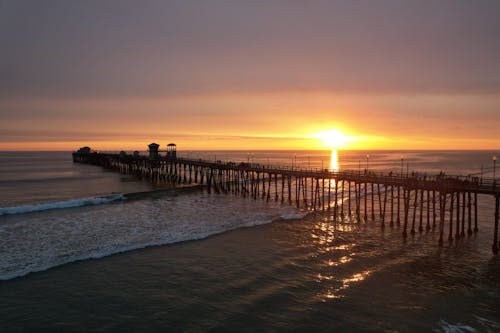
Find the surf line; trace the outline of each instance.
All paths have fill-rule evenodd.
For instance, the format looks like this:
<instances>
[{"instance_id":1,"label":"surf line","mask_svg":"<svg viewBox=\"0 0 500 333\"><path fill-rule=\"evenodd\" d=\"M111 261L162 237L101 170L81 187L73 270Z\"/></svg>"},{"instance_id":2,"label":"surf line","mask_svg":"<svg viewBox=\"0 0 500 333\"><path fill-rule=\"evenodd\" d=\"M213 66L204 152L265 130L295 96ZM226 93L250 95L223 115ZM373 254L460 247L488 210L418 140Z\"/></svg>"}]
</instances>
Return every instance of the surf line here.
<instances>
[{"instance_id":1,"label":"surf line","mask_svg":"<svg viewBox=\"0 0 500 333\"><path fill-rule=\"evenodd\" d=\"M148 191L125 193L127 194L122 194L125 199L130 200L137 200L145 198L152 198L161 197L167 195L173 195L189 193L198 191L203 189L205 187L202 185L186 185L188 186L166 188L158 189Z\"/></svg>"},{"instance_id":2,"label":"surf line","mask_svg":"<svg viewBox=\"0 0 500 333\"><path fill-rule=\"evenodd\" d=\"M40 212L50 210L75 208L79 207L95 205L109 204L127 200L137 200L149 198L157 198L168 195L175 195L198 191L204 187L200 185L195 185L191 186L186 186L171 188L158 189L149 191L125 193L126 194L117 193L113 193L110 195L101 196L97 197L72 199L61 201L11 207L0 207L0 216L9 215L14 215Z\"/></svg>"}]
</instances>

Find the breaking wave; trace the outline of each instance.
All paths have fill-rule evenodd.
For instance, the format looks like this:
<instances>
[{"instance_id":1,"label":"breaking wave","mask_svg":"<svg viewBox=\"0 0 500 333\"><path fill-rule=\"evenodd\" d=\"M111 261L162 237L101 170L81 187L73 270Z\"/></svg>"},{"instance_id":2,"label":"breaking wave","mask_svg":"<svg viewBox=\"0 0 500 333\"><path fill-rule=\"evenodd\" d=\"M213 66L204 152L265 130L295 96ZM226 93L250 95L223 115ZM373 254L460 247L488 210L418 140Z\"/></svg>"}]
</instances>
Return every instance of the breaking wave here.
<instances>
[{"instance_id":1,"label":"breaking wave","mask_svg":"<svg viewBox=\"0 0 500 333\"><path fill-rule=\"evenodd\" d=\"M198 193L191 195L181 195L147 196L149 200L126 200L126 195L114 195L109 197L74 200L42 205L36 208L32 206L18 207L12 213L91 205L88 209L55 210L50 213L42 213L10 216L4 223L0 223L0 235L3 239L0 243L0 280L7 280L76 261L106 257L114 254L148 247L201 239L235 229L265 224L278 220L300 219L306 216L308 212L303 212L289 206L250 200L243 198L224 195L214 195ZM103 205L117 200L123 200L120 205ZM138 197L133 194L132 199Z\"/></svg>"},{"instance_id":2,"label":"breaking wave","mask_svg":"<svg viewBox=\"0 0 500 333\"><path fill-rule=\"evenodd\" d=\"M63 201L45 203L30 205L24 205L13 207L8 207L0 208L0 216L5 215L23 214L28 213L38 212L55 209L61 209L79 207L93 205L107 204L113 202L120 200L124 200L127 198L121 194L108 195L110 196L88 198L74 199Z\"/></svg>"}]
</instances>

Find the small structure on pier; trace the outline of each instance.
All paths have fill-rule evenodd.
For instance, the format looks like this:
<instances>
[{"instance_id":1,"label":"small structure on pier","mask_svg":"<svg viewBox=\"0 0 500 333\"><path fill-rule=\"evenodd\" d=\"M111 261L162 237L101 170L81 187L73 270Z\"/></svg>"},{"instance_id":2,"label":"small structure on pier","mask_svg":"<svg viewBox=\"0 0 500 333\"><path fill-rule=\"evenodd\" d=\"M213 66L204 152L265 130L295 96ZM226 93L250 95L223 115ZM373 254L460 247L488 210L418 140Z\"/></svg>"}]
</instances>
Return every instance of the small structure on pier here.
<instances>
[{"instance_id":1,"label":"small structure on pier","mask_svg":"<svg viewBox=\"0 0 500 333\"><path fill-rule=\"evenodd\" d=\"M149 158L152 160L157 160L159 157L159 147L160 145L156 143L152 143L148 145L149 149Z\"/></svg>"},{"instance_id":2,"label":"small structure on pier","mask_svg":"<svg viewBox=\"0 0 500 333\"><path fill-rule=\"evenodd\" d=\"M80 147L82 148L78 149L77 153L82 154L90 154L92 151L90 147L86 146L84 147Z\"/></svg>"},{"instance_id":3,"label":"small structure on pier","mask_svg":"<svg viewBox=\"0 0 500 333\"><path fill-rule=\"evenodd\" d=\"M167 146L167 154L166 156L167 158L176 159L176 144L172 143L169 143Z\"/></svg>"}]
</instances>

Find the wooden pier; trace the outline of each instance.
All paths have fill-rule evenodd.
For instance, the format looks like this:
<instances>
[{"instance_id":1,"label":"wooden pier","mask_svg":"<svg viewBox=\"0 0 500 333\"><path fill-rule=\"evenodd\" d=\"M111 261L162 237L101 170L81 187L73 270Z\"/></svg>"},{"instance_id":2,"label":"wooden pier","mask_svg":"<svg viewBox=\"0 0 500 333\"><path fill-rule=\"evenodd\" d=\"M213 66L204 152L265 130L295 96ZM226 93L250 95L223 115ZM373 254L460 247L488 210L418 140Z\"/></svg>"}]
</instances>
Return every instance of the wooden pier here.
<instances>
[{"instance_id":1,"label":"wooden pier","mask_svg":"<svg viewBox=\"0 0 500 333\"><path fill-rule=\"evenodd\" d=\"M166 156L160 156L157 146L151 145L149 156L142 156L137 153L130 155L123 152L119 154L112 154L92 152L86 146L73 154L73 162L91 164L148 179L153 182L175 184L196 184L205 186L209 192L233 194L255 199L272 200L290 204L303 209L332 211L335 220L355 216L360 221L374 220L383 228L387 225L402 227L402 236L439 228L439 244L470 235L478 231L478 194L494 197L495 203L494 230L492 250L497 254L500 247L498 236L500 185L495 180L468 176L450 176L443 174L431 176L418 173L409 174L389 172L317 170L277 166L267 166L254 163L210 161L198 159L177 158L175 152L169 151Z\"/></svg>"}]
</instances>

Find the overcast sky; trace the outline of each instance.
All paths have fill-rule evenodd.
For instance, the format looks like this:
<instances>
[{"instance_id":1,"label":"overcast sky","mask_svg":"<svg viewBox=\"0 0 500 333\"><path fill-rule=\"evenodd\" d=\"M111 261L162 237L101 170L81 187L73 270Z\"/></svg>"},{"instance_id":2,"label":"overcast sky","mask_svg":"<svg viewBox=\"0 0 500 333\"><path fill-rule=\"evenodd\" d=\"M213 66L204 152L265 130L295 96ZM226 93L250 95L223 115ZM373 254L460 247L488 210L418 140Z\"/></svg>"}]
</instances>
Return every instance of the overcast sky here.
<instances>
[{"instance_id":1,"label":"overcast sky","mask_svg":"<svg viewBox=\"0 0 500 333\"><path fill-rule=\"evenodd\" d=\"M44 142L103 141L120 140L120 135L131 142L148 138L145 132L195 135L195 134L265 136L300 136L324 123L360 135L398 139L410 138L423 140L435 135L449 144L465 139L478 144L477 148L499 148L500 141L500 1L298 1L188 1L44 1L0 0L0 138L0 149L23 143ZM67 130L73 121L93 128ZM172 119L179 125L174 128L166 123Z\"/></svg>"}]
</instances>

